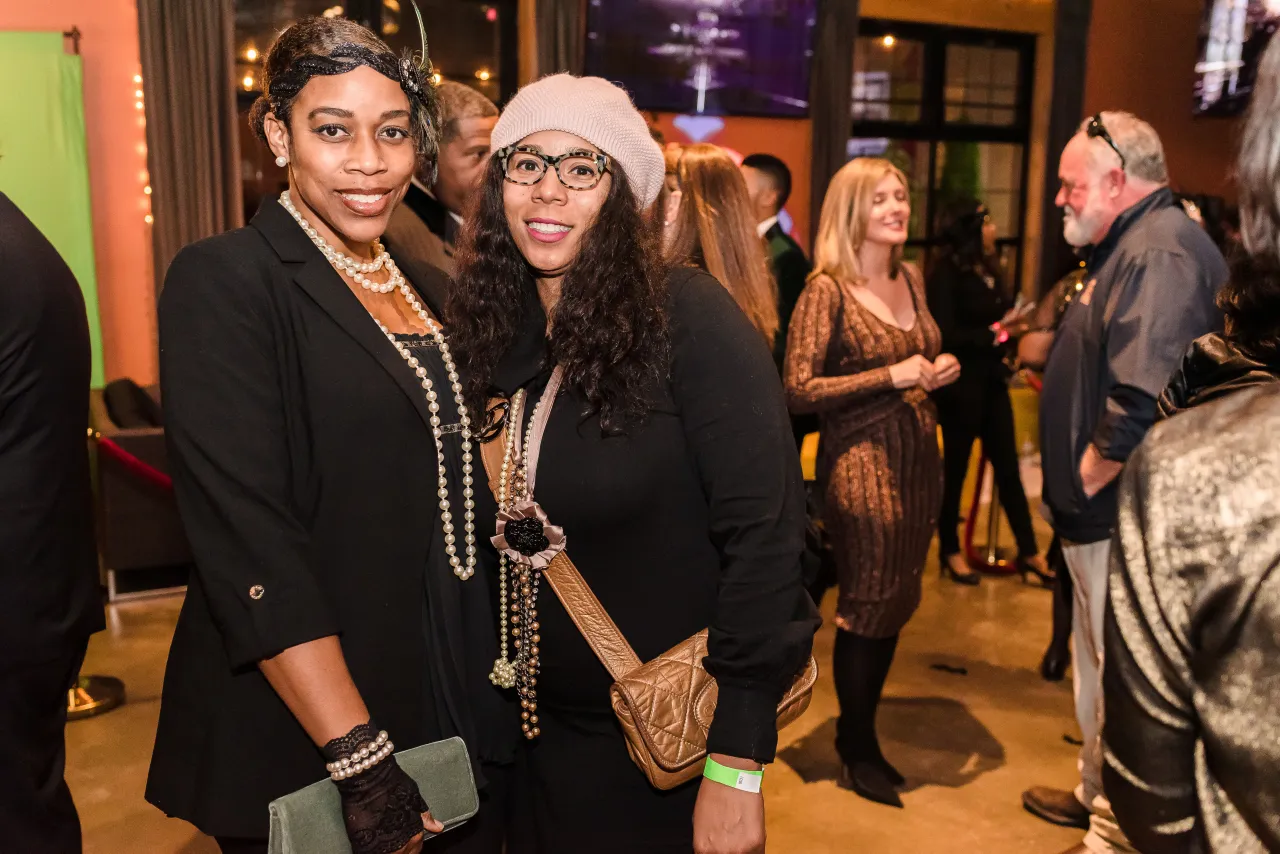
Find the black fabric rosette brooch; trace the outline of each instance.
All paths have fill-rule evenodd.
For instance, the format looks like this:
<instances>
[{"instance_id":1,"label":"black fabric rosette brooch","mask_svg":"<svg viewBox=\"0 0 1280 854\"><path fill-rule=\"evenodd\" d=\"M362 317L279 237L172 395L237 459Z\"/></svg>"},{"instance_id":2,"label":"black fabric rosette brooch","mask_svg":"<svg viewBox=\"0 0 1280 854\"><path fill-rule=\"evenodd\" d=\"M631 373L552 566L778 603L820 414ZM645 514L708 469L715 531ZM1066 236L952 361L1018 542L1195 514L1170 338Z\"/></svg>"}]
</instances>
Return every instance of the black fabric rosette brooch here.
<instances>
[{"instance_id":1,"label":"black fabric rosette brooch","mask_svg":"<svg viewBox=\"0 0 1280 854\"><path fill-rule=\"evenodd\" d=\"M496 535L491 540L496 549L510 561L519 565L529 566L536 570L545 569L558 554L564 550L566 541L564 530L560 527L551 524L545 511L534 501L526 499L516 502L507 509L501 510L497 516Z\"/></svg>"}]
</instances>

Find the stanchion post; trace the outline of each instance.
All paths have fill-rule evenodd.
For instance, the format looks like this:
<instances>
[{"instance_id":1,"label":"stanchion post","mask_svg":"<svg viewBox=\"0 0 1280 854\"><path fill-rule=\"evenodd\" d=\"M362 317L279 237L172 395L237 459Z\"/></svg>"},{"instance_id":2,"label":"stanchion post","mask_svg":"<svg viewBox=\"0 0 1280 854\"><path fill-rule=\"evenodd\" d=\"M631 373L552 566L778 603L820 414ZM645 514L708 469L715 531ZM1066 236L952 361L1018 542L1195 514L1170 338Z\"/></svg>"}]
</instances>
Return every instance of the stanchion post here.
<instances>
[{"instance_id":1,"label":"stanchion post","mask_svg":"<svg viewBox=\"0 0 1280 854\"><path fill-rule=\"evenodd\" d=\"M966 525L965 539L966 555L972 569L986 574L999 575L1013 574L1017 569L1012 552L999 546L1000 513L999 492L994 480L994 471L992 470L991 498L988 509L986 546L981 553L974 547L973 542L980 502L989 463L984 451L980 457L974 493Z\"/></svg>"},{"instance_id":2,"label":"stanchion post","mask_svg":"<svg viewBox=\"0 0 1280 854\"><path fill-rule=\"evenodd\" d=\"M74 721L106 713L124 704L126 696L124 683L117 677L80 674L75 685L68 689L67 698L67 721ZM96 431L89 427L87 436L92 442L101 443L104 438ZM99 549L100 568L102 559Z\"/></svg>"}]
</instances>

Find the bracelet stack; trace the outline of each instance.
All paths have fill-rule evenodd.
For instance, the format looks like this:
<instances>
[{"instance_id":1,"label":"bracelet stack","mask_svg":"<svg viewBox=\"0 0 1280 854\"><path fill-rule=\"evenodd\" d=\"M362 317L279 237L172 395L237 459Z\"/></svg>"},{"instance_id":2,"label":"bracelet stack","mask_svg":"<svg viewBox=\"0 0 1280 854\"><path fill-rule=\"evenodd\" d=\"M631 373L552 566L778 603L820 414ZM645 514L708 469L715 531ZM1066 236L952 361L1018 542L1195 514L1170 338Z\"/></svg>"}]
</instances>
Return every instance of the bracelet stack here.
<instances>
[{"instance_id":1,"label":"bracelet stack","mask_svg":"<svg viewBox=\"0 0 1280 854\"><path fill-rule=\"evenodd\" d=\"M326 764L326 768L330 773L331 779L336 782L353 777L379 764L393 753L394 745L389 739L388 733L384 730L379 732L373 740L355 750L349 755Z\"/></svg>"}]
</instances>

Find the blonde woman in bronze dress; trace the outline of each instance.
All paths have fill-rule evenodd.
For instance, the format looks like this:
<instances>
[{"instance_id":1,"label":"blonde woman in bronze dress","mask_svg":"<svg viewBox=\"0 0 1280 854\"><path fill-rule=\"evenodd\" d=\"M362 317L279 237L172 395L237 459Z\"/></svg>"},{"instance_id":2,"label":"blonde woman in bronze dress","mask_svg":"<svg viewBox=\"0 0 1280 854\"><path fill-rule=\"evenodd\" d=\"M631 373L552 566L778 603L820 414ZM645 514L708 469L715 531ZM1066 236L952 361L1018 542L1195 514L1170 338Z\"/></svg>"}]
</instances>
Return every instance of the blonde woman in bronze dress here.
<instances>
[{"instance_id":1,"label":"blonde woman in bronze dress","mask_svg":"<svg viewBox=\"0 0 1280 854\"><path fill-rule=\"evenodd\" d=\"M922 570L940 507L942 480L935 409L927 393L957 380L961 368L955 357L941 353L941 335L926 306L923 278L917 268L900 260L911 213L906 176L886 160L859 158L848 163L833 179L824 202L815 250L815 268L792 316L784 374L792 413L818 412L823 445L818 476L826 494L824 520L833 541L839 581L838 627L833 667L841 710L836 743L843 763L841 785L872 801L902 807L896 788L905 781L882 754L875 731L875 714L901 631L920 603Z\"/></svg>"}]
</instances>

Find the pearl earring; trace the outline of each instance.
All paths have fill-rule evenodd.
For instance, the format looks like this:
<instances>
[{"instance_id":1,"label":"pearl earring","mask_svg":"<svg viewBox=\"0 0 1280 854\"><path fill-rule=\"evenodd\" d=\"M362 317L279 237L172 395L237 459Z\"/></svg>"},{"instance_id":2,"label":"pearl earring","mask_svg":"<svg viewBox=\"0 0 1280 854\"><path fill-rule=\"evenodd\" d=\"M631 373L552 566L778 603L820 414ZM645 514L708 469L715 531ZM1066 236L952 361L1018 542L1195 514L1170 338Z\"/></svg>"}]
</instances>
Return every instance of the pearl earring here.
<instances>
[{"instance_id":1,"label":"pearl earring","mask_svg":"<svg viewBox=\"0 0 1280 854\"><path fill-rule=\"evenodd\" d=\"M275 160L276 165L281 168L285 167L288 163L288 158L282 155L283 156L278 156Z\"/></svg>"}]
</instances>

